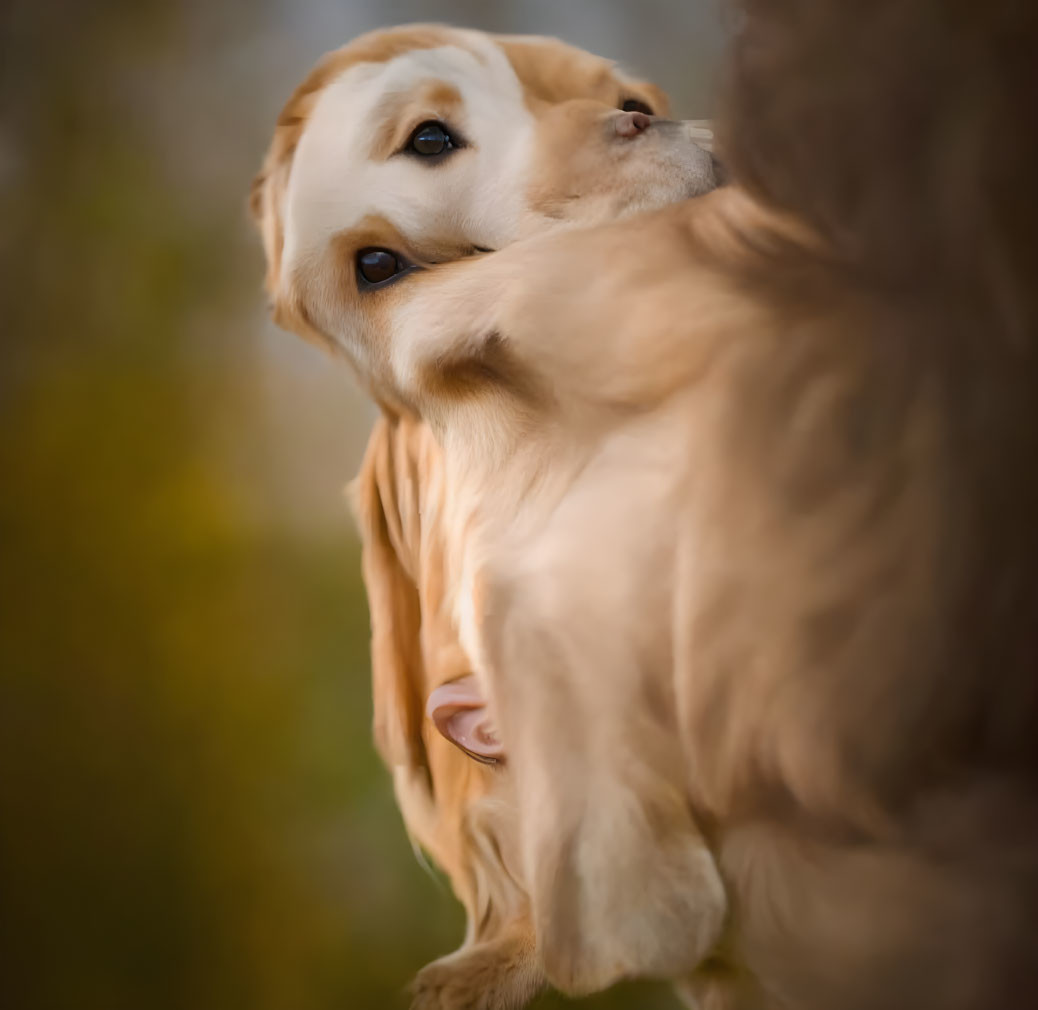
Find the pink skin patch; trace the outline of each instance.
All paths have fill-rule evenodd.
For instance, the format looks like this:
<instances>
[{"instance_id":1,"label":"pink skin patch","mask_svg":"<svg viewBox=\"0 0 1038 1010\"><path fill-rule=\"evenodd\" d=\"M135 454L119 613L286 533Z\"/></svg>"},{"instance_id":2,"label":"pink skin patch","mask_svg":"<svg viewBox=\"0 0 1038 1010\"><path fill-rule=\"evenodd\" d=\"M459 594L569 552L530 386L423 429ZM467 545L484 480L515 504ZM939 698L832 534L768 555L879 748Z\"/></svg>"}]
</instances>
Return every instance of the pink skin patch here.
<instances>
[{"instance_id":1,"label":"pink skin patch","mask_svg":"<svg viewBox=\"0 0 1038 1010\"><path fill-rule=\"evenodd\" d=\"M426 713L442 735L474 759L483 763L494 764L504 759L504 751L488 712L486 703L474 674L442 685L432 691L426 704Z\"/></svg>"},{"instance_id":2,"label":"pink skin patch","mask_svg":"<svg viewBox=\"0 0 1038 1010\"><path fill-rule=\"evenodd\" d=\"M621 113L614 120L614 125L617 135L626 138L632 138L645 131L653 122L652 117L641 112L633 111Z\"/></svg>"}]
</instances>

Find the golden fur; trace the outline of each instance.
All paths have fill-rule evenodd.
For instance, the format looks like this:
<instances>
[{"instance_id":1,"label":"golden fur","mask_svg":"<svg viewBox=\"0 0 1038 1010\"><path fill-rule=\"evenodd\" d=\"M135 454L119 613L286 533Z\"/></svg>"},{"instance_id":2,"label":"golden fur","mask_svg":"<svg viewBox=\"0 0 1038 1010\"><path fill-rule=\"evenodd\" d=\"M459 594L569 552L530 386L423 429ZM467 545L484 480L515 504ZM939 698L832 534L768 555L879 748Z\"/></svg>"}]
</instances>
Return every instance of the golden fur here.
<instances>
[{"instance_id":1,"label":"golden fur","mask_svg":"<svg viewBox=\"0 0 1038 1010\"><path fill-rule=\"evenodd\" d=\"M421 269L500 246L564 219L607 220L713 188L715 170L710 156L696 144L704 132L695 125L658 120L634 144L618 132L630 116L617 111L626 99L636 100L658 112L666 111L666 98L654 86L623 76L610 62L549 38L496 36L435 26L409 26L368 34L326 56L286 103L262 168L253 183L250 206L262 234L268 265L266 284L276 322L353 360L362 349L383 360L356 364L362 381L386 365L383 308L393 292L371 291L360 297L354 278L356 252L370 246L393 248ZM422 120L445 120L471 136L469 148L430 168L392 149ZM325 178L322 192L307 192L308 173ZM343 152L338 141L348 125L358 139ZM377 382L371 391L377 399L389 393ZM365 184L344 185L343 180L363 176ZM350 194L341 207L331 204L341 194Z\"/></svg>"},{"instance_id":2,"label":"golden fur","mask_svg":"<svg viewBox=\"0 0 1038 1010\"><path fill-rule=\"evenodd\" d=\"M386 409L374 432L353 495L363 537L363 562L372 615L372 654L376 742L394 774L396 794L409 831L448 875L468 914L468 931L463 949L422 971L416 983L416 1006L523 1006L543 984L525 890L517 883L515 805L506 773L475 763L436 732L422 710L431 690L470 671L449 608L439 517L444 495L439 450L425 425L411 416L394 392L377 386L371 390ZM666 193L681 197L685 183L672 179L698 151L690 141L708 142L710 130L655 121L652 136L628 150L614 127L616 105L633 98L659 112L666 111L667 97L652 85L620 76L609 62L549 39L497 36L492 40L508 57L533 120L529 171L522 177L524 213L512 238L574 215L613 217L638 204L656 172ZM267 283L279 322L326 346L330 329L352 315L367 332L384 331L392 293L360 292L352 282L354 252L364 246L387 246L404 252L424 267L470 255L474 241L423 227L411 235L378 212L379 195L372 194L373 211L333 236L319 269L308 268L285 283L282 267L283 215L295 153L322 92L353 65L405 59L411 52L456 45L479 55L482 36L420 25L371 34L326 57L293 96L279 120L273 144L253 188L252 209L263 235L269 264ZM371 116L371 162L390 159L417 121L440 118L457 122L465 99L451 81L449 64L436 76L424 78L412 90L390 92ZM443 379L460 390L480 379L460 369Z\"/></svg>"},{"instance_id":3,"label":"golden fur","mask_svg":"<svg viewBox=\"0 0 1038 1010\"><path fill-rule=\"evenodd\" d=\"M426 700L435 688L471 672L471 665L460 646L449 606L441 527L445 488L440 449L426 426L411 417L385 415L376 424L352 496L362 535L364 580L368 591L372 625L372 664L376 744L394 776L395 791L409 833L447 875L467 914L468 932L461 950L423 969L415 984L415 1007L523 1007L543 986L526 892L519 879L514 800L506 773L475 761L441 736L424 713Z\"/></svg>"},{"instance_id":4,"label":"golden fur","mask_svg":"<svg viewBox=\"0 0 1038 1010\"><path fill-rule=\"evenodd\" d=\"M1032 126L1038 13L1011 0L956 14L934 0L874 0L868 5L751 0L733 59L727 126L735 173L748 183L659 213L537 236L488 256L437 265L402 282L352 361L382 395L411 405L437 432L445 475L442 522L448 603L495 712L507 750L518 818L518 875L529 892L538 955L551 982L572 993L596 990L626 975L689 975L707 1005L965 1010L1031 1005L1038 990L1038 526L1037 205L1038 145ZM696 823L704 826L724 882L718 895ZM320 291L307 310L335 324ZM342 342L350 322L340 319L326 335ZM731 905L723 939L713 911ZM796 116L804 116L811 145L796 138Z\"/></svg>"}]
</instances>

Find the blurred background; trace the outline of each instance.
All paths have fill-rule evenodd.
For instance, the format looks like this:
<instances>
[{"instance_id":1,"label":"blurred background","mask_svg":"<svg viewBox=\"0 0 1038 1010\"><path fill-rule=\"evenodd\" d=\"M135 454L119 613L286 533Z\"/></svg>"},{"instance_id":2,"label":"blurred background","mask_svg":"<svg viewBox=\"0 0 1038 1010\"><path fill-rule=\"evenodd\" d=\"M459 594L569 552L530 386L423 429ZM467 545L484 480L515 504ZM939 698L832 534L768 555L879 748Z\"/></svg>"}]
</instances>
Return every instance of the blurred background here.
<instances>
[{"instance_id":1,"label":"blurred background","mask_svg":"<svg viewBox=\"0 0 1038 1010\"><path fill-rule=\"evenodd\" d=\"M464 922L446 886L419 866L405 838L386 774L371 747L367 617L354 530L341 490L357 468L373 415L342 367L267 322L261 290L262 256L245 211L245 195L283 101L321 53L372 27L414 20L439 20L499 31L553 34L619 61L667 88L678 116L707 116L722 33L717 0L458 0L432 3L398 0L6 0L0 4L0 1004L13 1010L234 1010L406 1007L404 988L418 966L458 946ZM580 1005L650 1010L677 1005L665 987L629 986ZM566 1002L547 995L542 1009Z\"/></svg>"}]
</instances>

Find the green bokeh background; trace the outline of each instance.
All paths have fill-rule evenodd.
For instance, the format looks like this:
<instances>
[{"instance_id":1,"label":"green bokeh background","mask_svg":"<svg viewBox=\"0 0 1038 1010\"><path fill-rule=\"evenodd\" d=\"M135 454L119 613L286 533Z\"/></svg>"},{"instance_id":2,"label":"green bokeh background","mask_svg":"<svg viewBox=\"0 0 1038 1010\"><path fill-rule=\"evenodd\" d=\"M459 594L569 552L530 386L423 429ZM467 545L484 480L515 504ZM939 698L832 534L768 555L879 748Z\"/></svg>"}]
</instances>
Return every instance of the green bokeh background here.
<instances>
[{"instance_id":1,"label":"green bokeh background","mask_svg":"<svg viewBox=\"0 0 1038 1010\"><path fill-rule=\"evenodd\" d=\"M463 920L445 885L421 867L410 849L370 738L367 622L356 540L341 490L357 466L372 416L342 368L267 323L260 286L261 256L243 201L280 103L321 52L372 26L410 20L444 20L503 31L546 32L625 61L670 89L681 115L704 115L721 33L713 5L658 1L475 3L194 0L188 3L9 0L0 9L0 1002L13 1010L315 1010L406 1006L404 987L416 968L458 944ZM652 1009L676 1005L665 987L630 985L583 1005Z\"/></svg>"}]
</instances>

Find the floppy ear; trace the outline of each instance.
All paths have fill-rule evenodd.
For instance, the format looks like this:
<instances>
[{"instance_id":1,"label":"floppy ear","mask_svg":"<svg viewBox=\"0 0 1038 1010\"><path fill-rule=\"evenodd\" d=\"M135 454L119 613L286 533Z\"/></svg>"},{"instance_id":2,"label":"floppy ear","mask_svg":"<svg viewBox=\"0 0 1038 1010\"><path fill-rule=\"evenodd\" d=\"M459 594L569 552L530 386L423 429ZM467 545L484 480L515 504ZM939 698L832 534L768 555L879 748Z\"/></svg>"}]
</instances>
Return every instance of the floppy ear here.
<instances>
[{"instance_id":1,"label":"floppy ear","mask_svg":"<svg viewBox=\"0 0 1038 1010\"><path fill-rule=\"evenodd\" d=\"M431 692L426 707L426 713L443 736L477 761L495 764L504 758L504 751L476 677L470 674L457 680L440 685Z\"/></svg>"},{"instance_id":2,"label":"floppy ear","mask_svg":"<svg viewBox=\"0 0 1038 1010\"><path fill-rule=\"evenodd\" d=\"M327 341L310 323L305 312L300 312L299 299L287 291L281 269L284 240L283 209L295 152L317 100L326 84L342 71L345 48L326 53L293 93L278 116L272 140L260 170L252 181L248 201L250 214L261 235L266 261L265 287L270 300L273 318L279 326L297 333L313 342L326 345Z\"/></svg>"},{"instance_id":3,"label":"floppy ear","mask_svg":"<svg viewBox=\"0 0 1038 1010\"><path fill-rule=\"evenodd\" d=\"M250 215L261 236L266 262L265 288L272 301L276 303L278 291L283 240L282 205L291 163L290 156L275 145L268 154L261 169L251 182L248 203Z\"/></svg>"},{"instance_id":4,"label":"floppy ear","mask_svg":"<svg viewBox=\"0 0 1038 1010\"><path fill-rule=\"evenodd\" d=\"M398 550L400 527L391 423L383 416L374 427L360 472L350 490L362 537L362 568L370 609L375 743L389 766L429 770L422 733L423 703L420 686L425 682L420 641L421 616L418 590L414 580L404 566ZM391 531L397 532L397 545Z\"/></svg>"}]
</instances>

